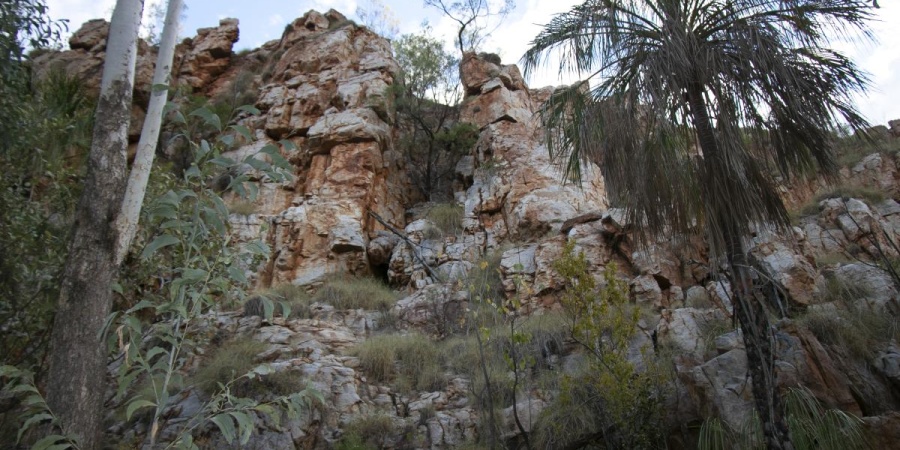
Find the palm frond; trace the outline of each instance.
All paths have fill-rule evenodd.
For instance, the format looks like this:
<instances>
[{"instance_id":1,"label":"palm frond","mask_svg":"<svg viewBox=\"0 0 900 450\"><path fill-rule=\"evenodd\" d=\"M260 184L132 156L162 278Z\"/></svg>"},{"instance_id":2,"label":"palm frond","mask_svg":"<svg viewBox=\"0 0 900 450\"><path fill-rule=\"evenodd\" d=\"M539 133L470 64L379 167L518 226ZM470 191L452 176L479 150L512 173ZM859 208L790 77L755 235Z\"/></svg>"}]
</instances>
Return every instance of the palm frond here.
<instances>
[{"instance_id":1,"label":"palm frond","mask_svg":"<svg viewBox=\"0 0 900 450\"><path fill-rule=\"evenodd\" d=\"M775 187L775 177L805 174L818 169L829 175L836 170L830 138L843 121L856 131L868 126L853 104L851 95L868 87L868 77L842 54L827 47L829 36L871 36L865 24L871 17L869 3L856 0L590 0L552 18L523 57L526 75L545 63L553 52L560 56L559 71L586 74L589 82L557 91L540 112L548 132L548 147L567 179L580 181L582 163L599 164L613 204L624 206L640 238L667 233L705 233L714 250L723 248L725 236L745 236L758 226L788 227L788 218ZM696 131L700 125L709 127L711 139L703 143ZM700 86L693 111L688 96L691 86ZM592 79L593 89L585 89Z\"/></svg>"}]
</instances>

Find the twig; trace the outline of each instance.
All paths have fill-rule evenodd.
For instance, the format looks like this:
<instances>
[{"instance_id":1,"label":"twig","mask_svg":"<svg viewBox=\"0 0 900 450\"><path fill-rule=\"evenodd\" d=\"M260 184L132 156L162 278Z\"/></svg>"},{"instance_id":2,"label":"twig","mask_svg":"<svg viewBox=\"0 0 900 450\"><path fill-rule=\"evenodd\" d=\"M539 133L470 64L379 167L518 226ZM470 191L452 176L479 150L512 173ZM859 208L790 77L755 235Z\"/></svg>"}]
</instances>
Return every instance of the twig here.
<instances>
[{"instance_id":1,"label":"twig","mask_svg":"<svg viewBox=\"0 0 900 450\"><path fill-rule=\"evenodd\" d=\"M406 235L389 224L375 212L369 210L368 213L387 229L409 245L412 250L414 258L422 265L430 277L439 283L444 283L443 279L431 268L419 254L417 250L419 245L413 242L405 236Z\"/></svg>"}]
</instances>

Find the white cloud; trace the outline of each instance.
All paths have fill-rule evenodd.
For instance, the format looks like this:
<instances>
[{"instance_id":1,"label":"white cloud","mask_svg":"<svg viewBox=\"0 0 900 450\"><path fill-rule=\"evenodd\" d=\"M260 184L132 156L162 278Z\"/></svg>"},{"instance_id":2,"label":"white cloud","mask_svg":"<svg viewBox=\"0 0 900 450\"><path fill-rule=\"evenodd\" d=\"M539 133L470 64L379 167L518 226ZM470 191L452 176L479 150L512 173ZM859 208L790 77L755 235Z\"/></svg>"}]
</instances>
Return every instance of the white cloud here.
<instances>
[{"instance_id":1,"label":"white cloud","mask_svg":"<svg viewBox=\"0 0 900 450\"><path fill-rule=\"evenodd\" d=\"M311 9L324 13L330 9L334 9L349 17L356 13L357 3L355 0L313 0L308 3L308 7L301 7L300 12L301 15L306 13Z\"/></svg>"},{"instance_id":2,"label":"white cloud","mask_svg":"<svg viewBox=\"0 0 900 450\"><path fill-rule=\"evenodd\" d=\"M70 34L78 29L86 21L97 18L104 18L108 20L111 16L115 1L113 0L48 0L47 3L50 17L54 19L69 19L69 32Z\"/></svg>"},{"instance_id":3,"label":"white cloud","mask_svg":"<svg viewBox=\"0 0 900 450\"><path fill-rule=\"evenodd\" d=\"M269 25L276 26L283 25L286 23L285 20L281 14L273 14L275 15L270 16L268 20Z\"/></svg>"}]
</instances>

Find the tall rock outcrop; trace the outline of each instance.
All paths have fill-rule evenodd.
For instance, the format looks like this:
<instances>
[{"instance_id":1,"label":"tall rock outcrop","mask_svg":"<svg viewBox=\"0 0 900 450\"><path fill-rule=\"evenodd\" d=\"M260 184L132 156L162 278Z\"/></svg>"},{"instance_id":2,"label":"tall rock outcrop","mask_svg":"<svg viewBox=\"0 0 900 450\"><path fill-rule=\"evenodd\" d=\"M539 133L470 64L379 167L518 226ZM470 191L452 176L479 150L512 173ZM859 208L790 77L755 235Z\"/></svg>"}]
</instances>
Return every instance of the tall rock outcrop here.
<instances>
[{"instance_id":1,"label":"tall rock outcrop","mask_svg":"<svg viewBox=\"0 0 900 450\"><path fill-rule=\"evenodd\" d=\"M366 250L370 240L383 228L369 213L375 213L388 223L403 227L409 189L404 172L404 161L394 149L393 109L389 89L398 70L388 41L365 28L357 26L335 11L323 14L311 11L290 24L279 41L267 43L263 50L269 55L266 71L271 81L262 87L256 105L263 114L254 120L260 139L254 146L289 140L297 149L283 154L294 164L294 180L285 186L262 182L258 213L248 217L233 217L235 223L252 231L268 223L267 238L273 250L273 257L264 271L262 284L291 283L305 285L316 283L330 273L368 274L373 272Z\"/></svg>"}]
</instances>

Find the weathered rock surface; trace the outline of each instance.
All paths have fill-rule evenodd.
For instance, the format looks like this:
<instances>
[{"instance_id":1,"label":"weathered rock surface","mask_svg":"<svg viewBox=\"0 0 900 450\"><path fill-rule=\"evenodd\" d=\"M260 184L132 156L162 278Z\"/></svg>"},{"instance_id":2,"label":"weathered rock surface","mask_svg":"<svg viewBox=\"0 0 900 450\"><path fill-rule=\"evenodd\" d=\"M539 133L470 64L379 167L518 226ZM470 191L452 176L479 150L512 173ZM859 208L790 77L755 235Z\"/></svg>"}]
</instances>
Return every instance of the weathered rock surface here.
<instances>
[{"instance_id":1,"label":"weathered rock surface","mask_svg":"<svg viewBox=\"0 0 900 450\"><path fill-rule=\"evenodd\" d=\"M741 332L734 329L730 285L709 264L712 258L700 237L670 237L641 246L634 243L622 211L610 208L598 166L583 167L583 186L561 185L558 167L549 159L536 111L554 89L528 89L516 65L504 65L493 55L464 54L460 73L466 96L460 119L479 126L478 144L457 165L454 197L465 211L459 234L435 233L436 223L406 215L412 199L405 164L394 143L398 138L390 89L398 72L389 42L332 10L324 14L312 11L290 23L280 39L239 58L231 53L238 34L237 21L228 19L179 45L174 79L195 91L216 95L247 71L260 89L254 103L262 114L238 118L259 139L227 153L240 161L273 144L292 165L293 180L276 184L248 166L244 168L260 189L254 215L231 215L231 225L237 240L266 239L273 256L252 271L260 287L288 283L312 287L335 272L363 275L379 274L405 294L389 312L339 311L328 305L313 304L313 319L263 321L257 317L219 316L209 331L249 336L268 345L258 360L311 383L326 399L326 406L280 427L260 415L250 448L330 448L353 417L387 413L398 433L382 442L385 448L455 448L479 436L480 408L469 404L470 380L448 373L446 387L433 392L400 393L371 381L347 350L390 322L399 327L445 336L470 305L465 286L467 273L494 257L502 291L520 297L523 315L561 308L558 294L565 284L554 268L568 239L584 254L589 271L602 286L607 269L629 285L632 302L643 312L630 358L639 364L644 351L675 347L677 383L669 401L685 423L716 414L732 426L740 426L752 411L752 396ZM830 280L869 287L857 300L876 312L897 314L900 294L889 275L870 265L882 251L888 257L900 256L890 244L900 238L900 204L890 198L876 204L848 197L820 201L817 214L800 219L791 237L762 232L748 240L759 282L787 296L769 306L774 315L820 309L836 310L837 304L820 304ZM859 414L882 414L899 406L893 392L900 388L900 352L896 345L877 349L870 361L853 361L788 319L776 324L777 371L781 389L803 385L825 404ZM70 38L71 50L40 55L34 64L39 72L58 67L98 85L109 24L92 20ZM873 153L840 173L843 177L897 196L897 156ZM199 409L204 393L188 388L172 399L164 438ZM553 396L536 389L513 400L530 427ZM156 51L145 44L139 49L137 98L147 97ZM823 186L816 181L783 191L787 203L798 207ZM897 434L897 414L865 419L868 427L888 437ZM498 408L505 438L515 439L519 432L508 404ZM860 259L860 263L820 263L834 253ZM226 445L210 426L210 446Z\"/></svg>"}]
</instances>

